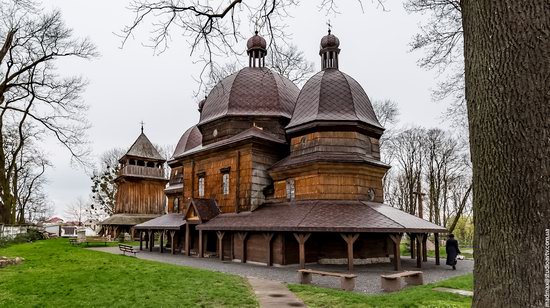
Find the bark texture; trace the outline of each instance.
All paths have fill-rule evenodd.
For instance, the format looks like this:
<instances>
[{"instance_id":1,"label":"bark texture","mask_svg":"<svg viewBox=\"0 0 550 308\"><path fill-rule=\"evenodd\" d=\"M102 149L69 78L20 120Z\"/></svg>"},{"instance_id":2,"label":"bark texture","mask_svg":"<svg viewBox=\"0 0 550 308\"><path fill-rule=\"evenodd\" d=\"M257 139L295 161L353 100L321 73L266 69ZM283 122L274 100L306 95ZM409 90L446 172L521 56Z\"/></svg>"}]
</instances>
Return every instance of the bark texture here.
<instances>
[{"instance_id":1,"label":"bark texture","mask_svg":"<svg viewBox=\"0 0 550 308\"><path fill-rule=\"evenodd\" d=\"M474 217L475 225L474 250L476 261L474 269L475 284L474 307L544 307L544 279L545 229L550 227L550 73L549 65L550 0L463 0L461 4L463 16L466 74L466 89L473 170Z\"/></svg>"}]
</instances>

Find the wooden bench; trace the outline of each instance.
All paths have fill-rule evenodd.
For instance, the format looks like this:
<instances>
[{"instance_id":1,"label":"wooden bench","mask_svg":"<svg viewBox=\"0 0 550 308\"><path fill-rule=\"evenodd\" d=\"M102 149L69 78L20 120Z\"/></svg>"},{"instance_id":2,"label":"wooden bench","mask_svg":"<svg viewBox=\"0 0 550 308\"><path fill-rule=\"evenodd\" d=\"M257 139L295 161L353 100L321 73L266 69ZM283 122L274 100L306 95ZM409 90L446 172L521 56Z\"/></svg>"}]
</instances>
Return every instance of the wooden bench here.
<instances>
[{"instance_id":1,"label":"wooden bench","mask_svg":"<svg viewBox=\"0 0 550 308\"><path fill-rule=\"evenodd\" d=\"M394 274L386 275L381 275L381 286L383 290L388 292L397 291L402 289L402 285L401 281L404 277L406 283L409 285L423 285L423 272L419 271L405 271L403 272Z\"/></svg>"},{"instance_id":2,"label":"wooden bench","mask_svg":"<svg viewBox=\"0 0 550 308\"><path fill-rule=\"evenodd\" d=\"M77 239L71 238L70 237L69 242L72 246L73 244L73 246L78 244L78 243Z\"/></svg>"},{"instance_id":3,"label":"wooden bench","mask_svg":"<svg viewBox=\"0 0 550 308\"><path fill-rule=\"evenodd\" d=\"M128 252L129 253L133 253L135 257L138 251L131 246L129 245L123 244L119 244L118 246L120 250L121 251L122 251L124 255Z\"/></svg>"},{"instance_id":4,"label":"wooden bench","mask_svg":"<svg viewBox=\"0 0 550 308\"><path fill-rule=\"evenodd\" d=\"M328 272L314 270L308 269L298 269L299 282L302 284L310 284L312 280L312 274L323 276L327 276L340 277L341 289L345 290L350 291L354 290L355 284L355 279L358 275L348 273Z\"/></svg>"}]
</instances>

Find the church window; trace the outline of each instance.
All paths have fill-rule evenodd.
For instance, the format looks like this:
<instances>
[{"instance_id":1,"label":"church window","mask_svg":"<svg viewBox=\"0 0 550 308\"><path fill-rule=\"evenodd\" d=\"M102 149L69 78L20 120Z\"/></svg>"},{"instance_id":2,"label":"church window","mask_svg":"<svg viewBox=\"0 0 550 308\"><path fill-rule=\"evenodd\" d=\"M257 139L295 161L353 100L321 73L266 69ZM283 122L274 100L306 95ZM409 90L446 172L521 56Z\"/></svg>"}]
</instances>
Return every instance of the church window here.
<instances>
[{"instance_id":1,"label":"church window","mask_svg":"<svg viewBox=\"0 0 550 308\"><path fill-rule=\"evenodd\" d=\"M287 201L291 201L295 199L295 183L294 179L287 179L286 184Z\"/></svg>"},{"instance_id":2,"label":"church window","mask_svg":"<svg viewBox=\"0 0 550 308\"><path fill-rule=\"evenodd\" d=\"M198 182L198 194L200 198L204 197L205 193L205 179L204 175L199 175Z\"/></svg>"},{"instance_id":3,"label":"church window","mask_svg":"<svg viewBox=\"0 0 550 308\"><path fill-rule=\"evenodd\" d=\"M229 195L229 193L230 187L229 189L230 181L230 167L226 167L226 168L219 169L222 174L222 191L223 195Z\"/></svg>"},{"instance_id":4,"label":"church window","mask_svg":"<svg viewBox=\"0 0 550 308\"><path fill-rule=\"evenodd\" d=\"M179 199L177 196L174 200L173 204L174 208L173 206L173 212L175 213L179 213Z\"/></svg>"}]
</instances>

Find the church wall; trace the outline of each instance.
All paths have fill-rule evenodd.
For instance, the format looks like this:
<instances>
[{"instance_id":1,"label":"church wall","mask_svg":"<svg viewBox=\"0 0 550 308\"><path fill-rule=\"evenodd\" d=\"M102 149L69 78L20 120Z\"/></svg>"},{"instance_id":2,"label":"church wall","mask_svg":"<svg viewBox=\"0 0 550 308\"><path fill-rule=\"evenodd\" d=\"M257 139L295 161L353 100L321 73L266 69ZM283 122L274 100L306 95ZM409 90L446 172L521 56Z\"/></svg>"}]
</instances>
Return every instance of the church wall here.
<instances>
[{"instance_id":1,"label":"church wall","mask_svg":"<svg viewBox=\"0 0 550 308\"><path fill-rule=\"evenodd\" d=\"M118 181L118 185L116 197L115 209L115 213L142 214L163 214L165 209L165 197L164 190L166 181L157 181L145 179L136 179L127 177Z\"/></svg>"},{"instance_id":2,"label":"church wall","mask_svg":"<svg viewBox=\"0 0 550 308\"><path fill-rule=\"evenodd\" d=\"M253 148L252 165L251 194L250 211L255 209L265 202L264 188L274 183L267 170L271 166L284 157L287 153L287 146L275 147L256 146Z\"/></svg>"},{"instance_id":3,"label":"church wall","mask_svg":"<svg viewBox=\"0 0 550 308\"><path fill-rule=\"evenodd\" d=\"M366 155L374 158L372 142L376 140L375 138L370 138L362 133L354 132L341 132L321 131L311 133L301 136L293 137L291 140L291 156L298 156L318 152L357 153L355 154Z\"/></svg>"},{"instance_id":4,"label":"church wall","mask_svg":"<svg viewBox=\"0 0 550 308\"><path fill-rule=\"evenodd\" d=\"M183 200L190 198L212 198L216 200L219 207L223 213L234 212L238 203L240 210L247 209L250 203L252 164L252 147L248 145L233 149L221 152L217 152L195 158L194 160L189 159L183 160L184 172L183 179L184 183ZM222 187L223 179L223 174L222 169L227 170L224 168L229 168L229 194L224 196ZM199 174L204 174L205 182L204 193L203 197L199 197Z\"/></svg>"},{"instance_id":5,"label":"church wall","mask_svg":"<svg viewBox=\"0 0 550 308\"><path fill-rule=\"evenodd\" d=\"M382 178L386 171L386 169L362 163L315 163L287 172L283 172L272 174L275 179L274 184L274 199L282 201L287 200L287 179L294 179L295 191L295 200L333 200L337 199L344 200L369 200L369 188L374 189L374 202L383 202L383 195Z\"/></svg>"}]
</instances>

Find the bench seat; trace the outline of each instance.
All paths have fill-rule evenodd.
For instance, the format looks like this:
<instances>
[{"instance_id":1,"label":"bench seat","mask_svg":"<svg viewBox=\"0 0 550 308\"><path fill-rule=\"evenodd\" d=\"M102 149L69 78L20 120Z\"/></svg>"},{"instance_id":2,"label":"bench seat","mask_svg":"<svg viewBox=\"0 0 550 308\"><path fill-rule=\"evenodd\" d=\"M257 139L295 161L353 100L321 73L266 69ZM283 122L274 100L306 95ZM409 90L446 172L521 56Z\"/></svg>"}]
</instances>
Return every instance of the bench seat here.
<instances>
[{"instance_id":1,"label":"bench seat","mask_svg":"<svg viewBox=\"0 0 550 308\"><path fill-rule=\"evenodd\" d=\"M381 275L381 288L385 291L389 292L401 290L403 286L401 282L403 278L408 285L423 285L423 272L419 271L406 271L402 272L388 275Z\"/></svg>"},{"instance_id":2,"label":"bench seat","mask_svg":"<svg viewBox=\"0 0 550 308\"><path fill-rule=\"evenodd\" d=\"M339 277L341 284L341 289L351 291L355 288L355 279L358 275L349 273L329 272L307 269L298 269L299 281L302 284L310 284L312 280L312 275Z\"/></svg>"},{"instance_id":3,"label":"bench seat","mask_svg":"<svg viewBox=\"0 0 550 308\"><path fill-rule=\"evenodd\" d=\"M124 244L119 244L118 246L120 250L121 251L122 251L124 255L128 252L129 253L133 253L135 257L137 255L135 254L139 251L138 250L133 248L133 246Z\"/></svg>"}]
</instances>

